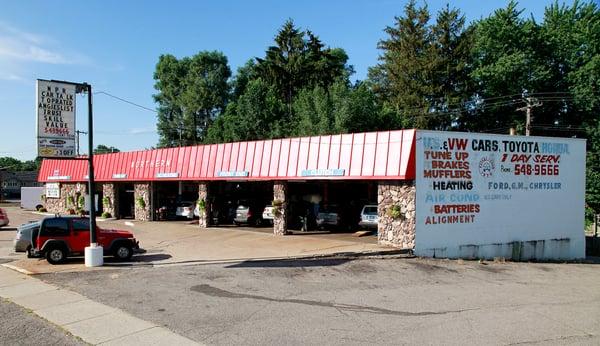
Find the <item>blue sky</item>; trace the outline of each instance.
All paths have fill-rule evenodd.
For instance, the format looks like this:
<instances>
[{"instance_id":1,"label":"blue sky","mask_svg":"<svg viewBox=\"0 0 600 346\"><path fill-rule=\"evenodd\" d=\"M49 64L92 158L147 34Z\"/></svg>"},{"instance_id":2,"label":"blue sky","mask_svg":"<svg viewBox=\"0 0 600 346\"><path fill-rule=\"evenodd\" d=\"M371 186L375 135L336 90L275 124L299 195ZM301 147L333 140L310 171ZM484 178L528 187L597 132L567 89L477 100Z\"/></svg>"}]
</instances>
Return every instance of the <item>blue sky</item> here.
<instances>
[{"instance_id":1,"label":"blue sky","mask_svg":"<svg viewBox=\"0 0 600 346\"><path fill-rule=\"evenodd\" d=\"M406 1L400 0L262 1L223 0L219 1L49 1L0 1L0 112L0 155L26 159L35 159L35 80L39 78L91 83L95 91L104 91L150 108L155 108L152 97L154 90L153 71L159 55L169 53L179 57L192 55L202 50L220 50L228 57L233 72L248 59L262 56L281 25L290 17L303 29L309 28L319 36L326 45L345 48L356 71L352 79L365 79L369 67L377 64L377 42L384 37L383 30L387 25L392 25L394 16L401 14ZM155 113L132 106L98 93L94 98L94 143L114 146L122 150L144 149L155 145L158 139L155 129ZM495 8L506 6L506 1L463 0L451 2L451 6L461 9L469 22L491 14ZM522 0L519 6L539 20L543 15L543 8L552 1ZM86 98L78 97L77 128L87 132ZM449 1L429 0L430 11L435 12ZM82 147L87 147L87 137L82 136Z\"/></svg>"}]
</instances>

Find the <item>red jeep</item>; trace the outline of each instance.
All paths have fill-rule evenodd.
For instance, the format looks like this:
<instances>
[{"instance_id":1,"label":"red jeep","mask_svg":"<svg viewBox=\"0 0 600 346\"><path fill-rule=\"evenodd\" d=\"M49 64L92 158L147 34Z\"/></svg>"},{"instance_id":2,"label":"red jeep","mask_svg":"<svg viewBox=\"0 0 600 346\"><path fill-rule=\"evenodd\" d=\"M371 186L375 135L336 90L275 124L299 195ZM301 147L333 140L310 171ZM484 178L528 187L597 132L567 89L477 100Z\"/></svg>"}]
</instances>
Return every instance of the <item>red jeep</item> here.
<instances>
[{"instance_id":1,"label":"red jeep","mask_svg":"<svg viewBox=\"0 0 600 346\"><path fill-rule=\"evenodd\" d=\"M89 222L89 218L56 216L43 219L38 234L34 237L32 246L34 250L34 254L41 257L45 257L49 263L56 264L64 262L68 256L83 255L85 247L89 246L90 241ZM111 254L116 258L120 260L128 260L132 257L134 250L139 249L139 244L136 240L131 232L120 230L106 230L96 226L96 233L98 244L102 246L105 254Z\"/></svg>"}]
</instances>

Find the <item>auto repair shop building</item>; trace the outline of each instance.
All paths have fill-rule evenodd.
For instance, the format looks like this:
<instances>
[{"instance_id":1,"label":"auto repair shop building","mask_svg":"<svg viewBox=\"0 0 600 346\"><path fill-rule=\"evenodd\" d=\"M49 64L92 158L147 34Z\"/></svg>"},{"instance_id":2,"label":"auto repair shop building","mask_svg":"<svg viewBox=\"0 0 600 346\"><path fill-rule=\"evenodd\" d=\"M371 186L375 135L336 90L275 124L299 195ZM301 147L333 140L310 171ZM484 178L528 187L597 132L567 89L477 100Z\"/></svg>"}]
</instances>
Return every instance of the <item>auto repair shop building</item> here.
<instances>
[{"instance_id":1,"label":"auto repair shop building","mask_svg":"<svg viewBox=\"0 0 600 346\"><path fill-rule=\"evenodd\" d=\"M157 219L157 209L171 200L205 201L205 211L200 214L200 226L207 227L211 208L222 208L233 200L248 199L260 200L263 206L274 201L282 205L273 222L274 235L285 235L299 202L309 202L313 205L344 205L356 216L363 205L376 204L378 212L378 243L413 250L419 255L438 257L503 257L523 259L570 259L584 257L583 219L585 186L585 140L566 138L529 137L413 130L388 131L263 140L94 155L95 178L98 183L99 207L117 217L147 221ZM87 194L87 162L79 160L46 160L42 164L38 180L47 185L46 206L49 212L64 213L76 196Z\"/></svg>"}]
</instances>

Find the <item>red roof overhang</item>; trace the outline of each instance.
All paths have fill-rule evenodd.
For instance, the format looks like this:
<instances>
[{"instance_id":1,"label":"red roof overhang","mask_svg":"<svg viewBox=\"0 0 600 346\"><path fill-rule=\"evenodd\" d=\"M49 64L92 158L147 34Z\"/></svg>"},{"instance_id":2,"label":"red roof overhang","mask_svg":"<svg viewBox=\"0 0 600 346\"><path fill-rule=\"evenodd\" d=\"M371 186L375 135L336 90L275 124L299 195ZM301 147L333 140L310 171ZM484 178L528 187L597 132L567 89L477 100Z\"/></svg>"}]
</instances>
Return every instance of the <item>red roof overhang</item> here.
<instances>
[{"instance_id":1,"label":"red roof overhang","mask_svg":"<svg viewBox=\"0 0 600 346\"><path fill-rule=\"evenodd\" d=\"M415 179L415 130L402 130L291 138L216 144L94 155L95 179L100 182L131 181L161 181L178 180L197 181L220 180L297 180L320 179L403 180ZM72 160L44 159L37 180L41 182L82 182L87 180L88 169L86 160Z\"/></svg>"}]
</instances>

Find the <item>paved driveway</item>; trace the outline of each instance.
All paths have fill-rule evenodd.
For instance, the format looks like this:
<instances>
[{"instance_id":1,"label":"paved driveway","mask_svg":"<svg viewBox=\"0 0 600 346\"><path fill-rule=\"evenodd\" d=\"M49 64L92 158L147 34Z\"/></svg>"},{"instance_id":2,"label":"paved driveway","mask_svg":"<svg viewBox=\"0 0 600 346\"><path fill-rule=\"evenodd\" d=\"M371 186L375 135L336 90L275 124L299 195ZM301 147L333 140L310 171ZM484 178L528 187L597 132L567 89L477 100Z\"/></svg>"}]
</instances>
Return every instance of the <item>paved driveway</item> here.
<instances>
[{"instance_id":1,"label":"paved driveway","mask_svg":"<svg viewBox=\"0 0 600 346\"><path fill-rule=\"evenodd\" d=\"M344 253L396 251L396 249L377 245L375 236L359 238L347 233L337 234L298 234L286 236L274 236L269 228L260 229L245 227L225 227L200 229L197 224L186 221L154 222L144 222L120 220L98 221L99 227L131 230L140 242L141 247L148 251L145 254L134 256L133 261L127 265L141 266L146 265L184 265L196 263L235 262L253 259L273 259ZM12 265L33 273L66 272L84 270L83 258L71 258L66 264L54 266L41 259L26 259L24 254L14 254L11 249L15 228L0 231L0 256L4 261L13 260ZM5 208L14 227L19 224L44 217L15 207ZM109 266L124 265L106 256L105 263Z\"/></svg>"}]
</instances>

